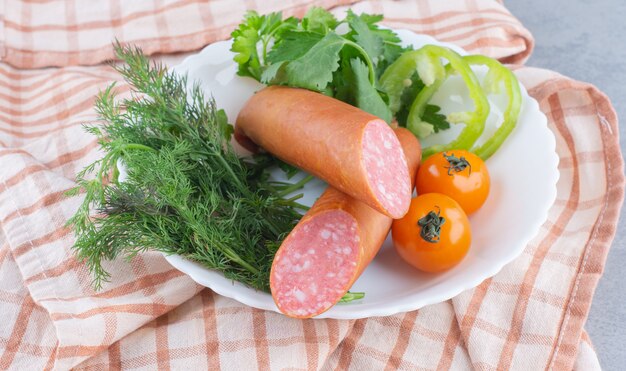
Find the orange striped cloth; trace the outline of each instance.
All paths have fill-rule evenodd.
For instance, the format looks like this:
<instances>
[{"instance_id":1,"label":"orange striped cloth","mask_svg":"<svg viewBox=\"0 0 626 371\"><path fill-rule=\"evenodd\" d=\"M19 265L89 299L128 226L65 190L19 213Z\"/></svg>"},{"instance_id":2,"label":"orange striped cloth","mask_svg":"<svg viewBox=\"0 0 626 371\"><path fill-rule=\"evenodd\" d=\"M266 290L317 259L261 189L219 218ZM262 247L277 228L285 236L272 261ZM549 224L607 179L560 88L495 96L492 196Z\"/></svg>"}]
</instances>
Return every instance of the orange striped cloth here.
<instances>
[{"instance_id":1,"label":"orange striped cloth","mask_svg":"<svg viewBox=\"0 0 626 371\"><path fill-rule=\"evenodd\" d=\"M414 30L514 64L517 76L540 104L557 139L560 173L557 199L543 227L521 256L492 278L446 302L393 316L358 320L293 320L277 314L250 308L200 287L169 265L158 253L144 253L130 262L116 261L106 264L114 279L100 293L91 290L89 271L72 257L73 235L63 226L79 205L79 198L63 198L63 192L73 186L75 173L100 156L95 140L82 130L80 124L94 120L93 95L119 77L101 62L111 57L111 39L140 44L149 53L189 52L228 36L246 8L300 15L315 4L339 11L354 1L310 0L268 1L242 0L191 1L173 0L96 2L25 0L3 3L0 33L0 290L0 369L131 369L135 368L212 369L469 369L598 369L597 357L583 327L615 230L624 190L623 164L618 143L617 118L607 97L593 87L550 72L521 66L532 50L533 38L498 0L405 1L373 0L353 4L356 11L383 13L389 26ZM181 60L181 54L164 58L171 63Z\"/></svg>"}]
</instances>

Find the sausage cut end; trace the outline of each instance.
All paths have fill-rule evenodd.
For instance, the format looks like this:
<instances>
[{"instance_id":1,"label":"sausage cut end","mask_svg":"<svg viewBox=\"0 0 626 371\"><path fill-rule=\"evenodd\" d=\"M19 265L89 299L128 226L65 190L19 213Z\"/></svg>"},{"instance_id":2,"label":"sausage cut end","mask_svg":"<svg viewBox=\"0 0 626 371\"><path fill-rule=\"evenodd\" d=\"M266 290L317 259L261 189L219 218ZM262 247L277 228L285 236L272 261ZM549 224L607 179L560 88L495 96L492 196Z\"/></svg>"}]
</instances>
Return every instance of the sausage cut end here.
<instances>
[{"instance_id":1,"label":"sausage cut end","mask_svg":"<svg viewBox=\"0 0 626 371\"><path fill-rule=\"evenodd\" d=\"M362 143L363 165L366 172L369 185L384 210L393 218L402 218L408 210L411 198L411 181L405 156L400 142L391 128L381 120L375 120L368 123L364 130Z\"/></svg>"},{"instance_id":2,"label":"sausage cut end","mask_svg":"<svg viewBox=\"0 0 626 371\"><path fill-rule=\"evenodd\" d=\"M358 226L353 216L342 210L330 210L305 221L295 229L284 242L275 258L270 277L273 297L279 309L290 317L305 318L317 315L327 310L339 301L349 287L356 272L360 254Z\"/></svg>"}]
</instances>

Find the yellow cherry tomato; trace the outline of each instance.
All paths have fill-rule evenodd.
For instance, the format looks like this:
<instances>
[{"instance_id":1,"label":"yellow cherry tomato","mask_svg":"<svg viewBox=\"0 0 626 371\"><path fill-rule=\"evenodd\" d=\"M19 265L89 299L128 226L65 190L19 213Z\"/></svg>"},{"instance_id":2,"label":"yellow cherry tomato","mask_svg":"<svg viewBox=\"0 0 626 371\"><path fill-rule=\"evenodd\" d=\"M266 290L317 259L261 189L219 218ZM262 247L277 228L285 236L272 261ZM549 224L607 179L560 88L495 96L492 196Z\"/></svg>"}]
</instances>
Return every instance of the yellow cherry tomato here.
<instances>
[{"instance_id":1,"label":"yellow cherry tomato","mask_svg":"<svg viewBox=\"0 0 626 371\"><path fill-rule=\"evenodd\" d=\"M398 253L406 262L423 271L430 272L438 272L446 270L456 265L464 258L471 244L471 231L469 221L464 211L456 201L445 195L437 193L429 193L413 198L408 212L403 218L395 220L392 225L392 237L395 248Z\"/></svg>"},{"instance_id":2,"label":"yellow cherry tomato","mask_svg":"<svg viewBox=\"0 0 626 371\"><path fill-rule=\"evenodd\" d=\"M484 203L489 193L490 185L490 177L486 166L483 160L469 151L461 150L453 150L434 154L425 160L420 167L416 179L416 189L418 194L434 193L443 193L457 201L468 215L479 209Z\"/></svg>"}]
</instances>

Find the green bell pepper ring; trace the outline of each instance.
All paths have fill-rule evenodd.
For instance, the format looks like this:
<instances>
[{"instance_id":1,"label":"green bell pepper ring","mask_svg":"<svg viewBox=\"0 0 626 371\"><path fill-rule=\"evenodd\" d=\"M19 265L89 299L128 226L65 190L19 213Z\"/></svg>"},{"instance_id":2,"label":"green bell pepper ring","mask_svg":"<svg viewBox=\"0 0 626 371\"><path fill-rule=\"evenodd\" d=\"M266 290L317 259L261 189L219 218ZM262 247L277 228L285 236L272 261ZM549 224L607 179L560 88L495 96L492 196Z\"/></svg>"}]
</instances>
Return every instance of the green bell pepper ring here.
<instances>
[{"instance_id":1,"label":"green bell pepper ring","mask_svg":"<svg viewBox=\"0 0 626 371\"><path fill-rule=\"evenodd\" d=\"M434 132L434 126L421 120L428 103L432 97L446 79L445 77L437 79L430 85L424 87L418 94L412 104L407 119L407 127L413 134L419 138L425 138Z\"/></svg>"},{"instance_id":2,"label":"green bell pepper ring","mask_svg":"<svg viewBox=\"0 0 626 371\"><path fill-rule=\"evenodd\" d=\"M379 80L379 89L387 94L389 101L389 105L390 109L394 115L399 111L401 104L401 97L405 88L410 85L410 80L417 68L417 63L413 52L405 52L390 65L386 68Z\"/></svg>"},{"instance_id":3,"label":"green bell pepper ring","mask_svg":"<svg viewBox=\"0 0 626 371\"><path fill-rule=\"evenodd\" d=\"M488 67L489 71L483 82L484 89L488 92L500 92L501 82L504 86L505 92L508 98L508 103L503 116L503 122L493 135L484 143L480 146L473 148L472 152L485 160L498 150L504 141L512 131L516 125L521 108L522 102L521 90L517 79L513 72L508 69L495 60L481 55L472 55L463 57L464 60L471 65L484 65Z\"/></svg>"},{"instance_id":4,"label":"green bell pepper ring","mask_svg":"<svg viewBox=\"0 0 626 371\"><path fill-rule=\"evenodd\" d=\"M449 75L453 72L458 73L468 87L470 96L474 103L474 111L448 114L448 120L453 123L465 122L465 127L456 139L447 145L439 145L426 148L423 152L423 159L437 152L453 149L470 149L484 130L484 125L490 109L489 103L476 77L468 63L457 53L447 48L433 45L427 45L417 50L406 52L387 68L380 80L380 88L389 96L389 104L392 112L396 113L400 108L402 92L406 86L406 81L417 71L420 78L426 86L417 96L410 109L407 119L407 128L420 138L430 134L429 124L421 121L421 117L427 104L433 95ZM441 62L442 57L449 62L445 67Z\"/></svg>"},{"instance_id":5,"label":"green bell pepper ring","mask_svg":"<svg viewBox=\"0 0 626 371\"><path fill-rule=\"evenodd\" d=\"M470 149L483 132L485 123L490 110L490 106L486 96L477 78L468 63L457 53L449 49L432 45L428 45L417 51L424 54L416 58L426 58L433 63L440 63L440 58L446 59L450 63L445 67L443 76L437 76L438 80L427 86L440 85L453 72L459 73L468 88L470 97L474 103L474 111L452 113L446 118L453 124L464 122L465 126L457 138L448 144L431 146L423 150L422 158L426 158L435 153L455 149ZM411 107L407 120L407 127L410 128L419 125L424 108L437 89L424 88L418 95ZM422 71L418 70L421 79L426 83L422 76ZM415 135L420 133L414 131Z\"/></svg>"}]
</instances>

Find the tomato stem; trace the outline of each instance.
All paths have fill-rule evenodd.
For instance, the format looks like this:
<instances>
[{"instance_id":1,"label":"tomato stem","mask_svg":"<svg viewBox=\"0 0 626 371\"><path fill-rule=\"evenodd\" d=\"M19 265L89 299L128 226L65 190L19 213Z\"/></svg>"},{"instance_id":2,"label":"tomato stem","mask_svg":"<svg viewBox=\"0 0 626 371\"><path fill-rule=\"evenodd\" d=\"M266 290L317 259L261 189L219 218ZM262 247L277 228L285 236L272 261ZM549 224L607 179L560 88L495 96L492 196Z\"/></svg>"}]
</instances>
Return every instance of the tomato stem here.
<instances>
[{"instance_id":1,"label":"tomato stem","mask_svg":"<svg viewBox=\"0 0 626 371\"><path fill-rule=\"evenodd\" d=\"M441 227L445 222L445 218L440 216L440 207L435 205L438 210L437 212L431 210L429 213L420 219L419 219L417 223L420 228L420 234L421 238L430 243L436 243L440 241L440 237Z\"/></svg>"},{"instance_id":2,"label":"tomato stem","mask_svg":"<svg viewBox=\"0 0 626 371\"><path fill-rule=\"evenodd\" d=\"M447 160L450 166L446 167L448 170L448 176L452 175L450 171L457 173L462 171L469 167L469 175L471 175L471 164L466 160L464 156L462 156L459 158L452 154L447 156L446 152L442 152L443 157Z\"/></svg>"}]
</instances>

